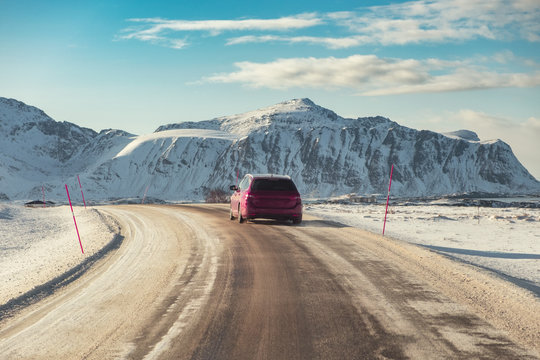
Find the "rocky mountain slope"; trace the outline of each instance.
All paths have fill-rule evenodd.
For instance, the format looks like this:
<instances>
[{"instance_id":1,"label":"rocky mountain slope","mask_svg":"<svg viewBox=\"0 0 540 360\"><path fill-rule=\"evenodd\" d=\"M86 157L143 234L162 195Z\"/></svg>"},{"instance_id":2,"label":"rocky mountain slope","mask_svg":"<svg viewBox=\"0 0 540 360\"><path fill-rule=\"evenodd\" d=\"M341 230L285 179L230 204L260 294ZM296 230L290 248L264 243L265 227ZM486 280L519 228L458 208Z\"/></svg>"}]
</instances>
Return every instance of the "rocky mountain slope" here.
<instances>
[{"instance_id":1,"label":"rocky mountain slope","mask_svg":"<svg viewBox=\"0 0 540 360\"><path fill-rule=\"evenodd\" d=\"M98 164L113 156L132 140L133 135L117 130L104 130L99 133L87 128L83 128L68 122L56 122L41 110L13 99L0 98L0 199L29 199L41 198L42 186L49 196L54 192L54 197L66 196L61 192L63 184L72 182L73 176L90 172Z\"/></svg>"},{"instance_id":2,"label":"rocky mountain slope","mask_svg":"<svg viewBox=\"0 0 540 360\"><path fill-rule=\"evenodd\" d=\"M45 185L50 197L63 199L65 195L64 183L78 188L76 177L79 173L87 198L98 200L116 197L141 197L148 188L148 196L172 200L201 200L210 188L226 189L236 181L236 172L291 174L304 197L324 197L353 192L364 194L386 193L390 166L394 164L392 194L398 196L423 196L476 191L496 193L540 193L540 184L518 161L507 144L501 141L480 141L474 132L463 130L446 134L410 129L382 117L347 119L306 99L296 99L247 113L198 122L187 122L162 126L151 134L136 136L117 130L105 130L99 133L68 123L55 122L40 110L13 100L0 98L0 173L0 198L23 199L40 197L41 185Z\"/></svg>"}]
</instances>

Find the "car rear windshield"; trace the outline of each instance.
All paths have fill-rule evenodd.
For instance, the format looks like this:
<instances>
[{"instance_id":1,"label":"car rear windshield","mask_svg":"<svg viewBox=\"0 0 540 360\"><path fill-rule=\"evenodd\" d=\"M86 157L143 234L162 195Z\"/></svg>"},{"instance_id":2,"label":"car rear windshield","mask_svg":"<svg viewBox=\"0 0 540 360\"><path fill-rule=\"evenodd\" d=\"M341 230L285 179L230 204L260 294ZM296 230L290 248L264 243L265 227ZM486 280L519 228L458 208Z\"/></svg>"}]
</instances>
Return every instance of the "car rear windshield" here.
<instances>
[{"instance_id":1,"label":"car rear windshield","mask_svg":"<svg viewBox=\"0 0 540 360\"><path fill-rule=\"evenodd\" d=\"M292 180L286 179L255 179L251 187L251 191L297 191L297 190Z\"/></svg>"}]
</instances>

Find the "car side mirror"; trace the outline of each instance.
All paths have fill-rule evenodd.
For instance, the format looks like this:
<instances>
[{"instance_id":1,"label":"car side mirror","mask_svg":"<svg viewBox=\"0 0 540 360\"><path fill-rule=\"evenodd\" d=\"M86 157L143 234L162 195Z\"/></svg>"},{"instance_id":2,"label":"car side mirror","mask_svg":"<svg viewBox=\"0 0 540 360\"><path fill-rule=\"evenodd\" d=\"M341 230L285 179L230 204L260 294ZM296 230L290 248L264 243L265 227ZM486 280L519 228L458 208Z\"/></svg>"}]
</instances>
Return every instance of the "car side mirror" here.
<instances>
[{"instance_id":1,"label":"car side mirror","mask_svg":"<svg viewBox=\"0 0 540 360\"><path fill-rule=\"evenodd\" d=\"M231 185L230 188L230 190L235 191L239 190L237 189L239 188L235 185Z\"/></svg>"}]
</instances>

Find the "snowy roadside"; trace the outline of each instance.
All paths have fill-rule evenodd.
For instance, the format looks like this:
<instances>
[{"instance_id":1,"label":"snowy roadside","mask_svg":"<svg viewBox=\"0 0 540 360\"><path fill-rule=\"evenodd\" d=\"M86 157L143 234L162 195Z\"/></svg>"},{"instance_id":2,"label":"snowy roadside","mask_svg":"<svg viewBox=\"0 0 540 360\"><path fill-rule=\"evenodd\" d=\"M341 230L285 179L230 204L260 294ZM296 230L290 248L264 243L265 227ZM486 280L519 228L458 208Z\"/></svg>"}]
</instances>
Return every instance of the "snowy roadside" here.
<instances>
[{"instance_id":1,"label":"snowy roadside","mask_svg":"<svg viewBox=\"0 0 540 360\"><path fill-rule=\"evenodd\" d=\"M438 252L513 278L526 280L525 284L540 288L540 209L469 207L430 205L415 205L411 206L390 206L385 231L385 236L423 246ZM304 209L308 214L367 230L376 234L382 234L385 210L384 204L308 204Z\"/></svg>"},{"instance_id":2,"label":"snowy roadside","mask_svg":"<svg viewBox=\"0 0 540 360\"><path fill-rule=\"evenodd\" d=\"M5 204L0 204L0 278L2 279L0 287L0 305L7 303L10 299L19 297L32 289L64 274L97 253L112 240L119 231L118 227L112 219L103 215L95 209L91 208L75 207L74 210L84 250L82 254L73 222L73 218L69 206L38 208L28 208L21 205Z\"/></svg>"}]
</instances>

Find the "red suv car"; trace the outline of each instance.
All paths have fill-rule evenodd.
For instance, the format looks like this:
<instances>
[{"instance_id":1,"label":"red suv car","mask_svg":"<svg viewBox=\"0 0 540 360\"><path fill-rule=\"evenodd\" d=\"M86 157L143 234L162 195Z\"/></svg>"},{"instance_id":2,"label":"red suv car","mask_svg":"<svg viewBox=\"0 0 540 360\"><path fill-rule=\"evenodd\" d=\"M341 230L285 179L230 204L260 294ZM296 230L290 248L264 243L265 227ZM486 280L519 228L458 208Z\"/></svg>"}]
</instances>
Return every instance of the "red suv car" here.
<instances>
[{"instance_id":1,"label":"red suv car","mask_svg":"<svg viewBox=\"0 0 540 360\"><path fill-rule=\"evenodd\" d=\"M295 185L289 176L277 175L258 175L246 174L238 186L232 185L230 189L236 191L231 195L230 212L230 220L237 218L240 223L246 220L257 218L263 218L285 220L291 220L295 224L301 223L302 219L302 204L300 195Z\"/></svg>"}]
</instances>

